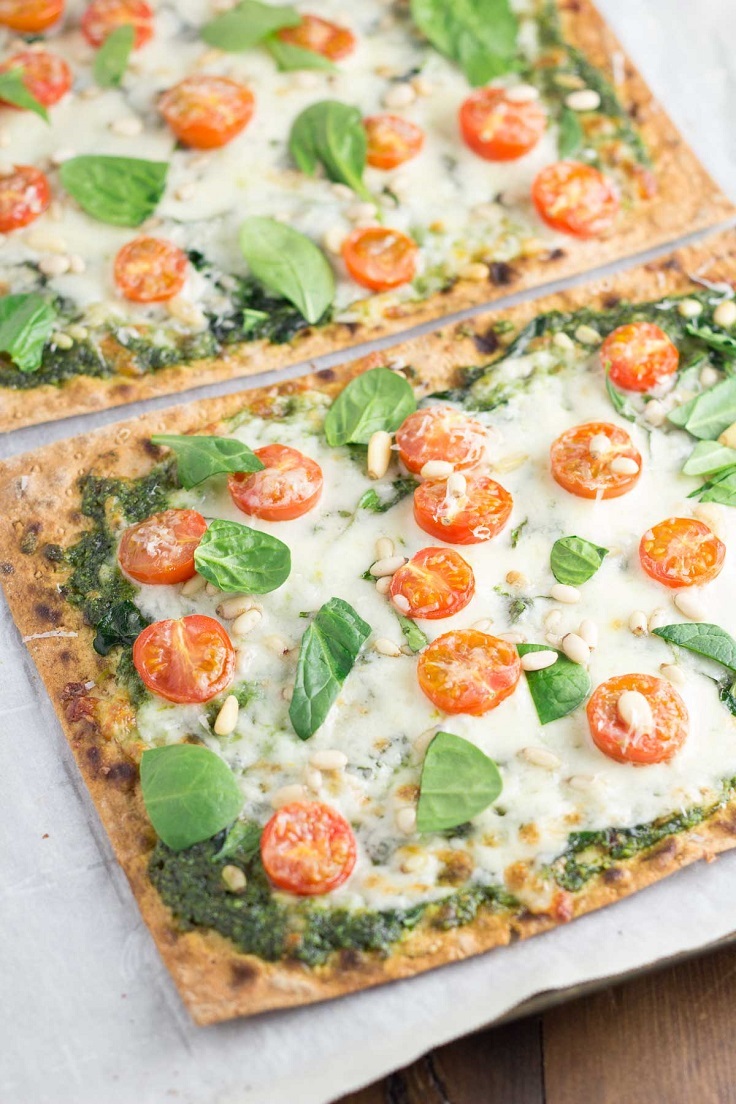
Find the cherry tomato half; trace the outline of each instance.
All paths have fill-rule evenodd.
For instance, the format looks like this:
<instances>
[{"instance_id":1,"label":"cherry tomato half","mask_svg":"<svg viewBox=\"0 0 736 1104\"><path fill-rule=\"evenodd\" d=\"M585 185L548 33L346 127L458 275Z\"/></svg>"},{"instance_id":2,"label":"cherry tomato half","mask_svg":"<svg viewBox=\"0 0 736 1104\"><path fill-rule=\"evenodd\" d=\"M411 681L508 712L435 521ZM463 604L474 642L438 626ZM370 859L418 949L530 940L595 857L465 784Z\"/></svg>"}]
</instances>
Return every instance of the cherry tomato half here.
<instances>
[{"instance_id":1,"label":"cherry tomato half","mask_svg":"<svg viewBox=\"0 0 736 1104\"><path fill-rule=\"evenodd\" d=\"M619 327L606 337L600 348L601 363L615 385L631 391L646 392L675 373L679 362L679 353L677 348L662 329L655 324L644 322L635 322Z\"/></svg>"},{"instance_id":2,"label":"cherry tomato half","mask_svg":"<svg viewBox=\"0 0 736 1104\"><path fill-rule=\"evenodd\" d=\"M252 92L245 86L231 79L214 75L202 74L187 77L164 93L159 102L159 110L172 131L183 145L198 149L218 148L227 144L243 131L252 118L255 102Z\"/></svg>"},{"instance_id":3,"label":"cherry tomato half","mask_svg":"<svg viewBox=\"0 0 736 1104\"><path fill-rule=\"evenodd\" d=\"M112 32L122 26L133 26L135 32L134 49L142 48L154 35L154 14L149 4L142 0L93 0L82 15L81 26L82 32L89 43L96 48L100 47Z\"/></svg>"},{"instance_id":4,"label":"cherry tomato half","mask_svg":"<svg viewBox=\"0 0 736 1104\"><path fill-rule=\"evenodd\" d=\"M587 713L592 739L600 751L618 762L643 765L667 761L681 748L688 734L688 712L682 698L667 680L644 674L627 674L611 678L597 687L587 704ZM627 691L636 691L646 699L652 714L652 727L635 730L621 718L618 707L620 696Z\"/></svg>"},{"instance_id":5,"label":"cherry tomato half","mask_svg":"<svg viewBox=\"0 0 736 1104\"><path fill-rule=\"evenodd\" d=\"M277 38L290 45L317 53L333 61L341 60L353 52L356 45L356 38L349 29L311 14L303 14L300 24L282 28L276 32Z\"/></svg>"},{"instance_id":6,"label":"cherry tomato half","mask_svg":"<svg viewBox=\"0 0 736 1104\"><path fill-rule=\"evenodd\" d=\"M514 645L500 639L473 629L448 632L437 638L419 656L417 673L420 687L438 709L451 714L466 713L479 717L497 706L513 692L519 680L521 671L520 660Z\"/></svg>"},{"instance_id":7,"label":"cherry tomato half","mask_svg":"<svg viewBox=\"0 0 736 1104\"><path fill-rule=\"evenodd\" d=\"M171 299L181 291L186 281L188 262L187 255L173 243L153 237L139 237L128 243L119 250L114 262L114 276L116 284L125 298L137 302L156 302Z\"/></svg>"},{"instance_id":8,"label":"cherry tomato half","mask_svg":"<svg viewBox=\"0 0 736 1104\"><path fill-rule=\"evenodd\" d=\"M508 98L506 89L486 87L475 92L462 103L459 114L459 124L464 141L478 156L491 161L506 161L518 159L534 148L544 133L547 125L547 116L541 104L536 100L518 102Z\"/></svg>"},{"instance_id":9,"label":"cherry tomato half","mask_svg":"<svg viewBox=\"0 0 736 1104\"><path fill-rule=\"evenodd\" d=\"M487 442L487 432L481 424L453 407L431 406L416 411L407 417L397 431L395 438L401 460L409 471L418 474L429 460L444 460L452 464L456 470L464 470L478 464L483 458Z\"/></svg>"},{"instance_id":10,"label":"cherry tomato half","mask_svg":"<svg viewBox=\"0 0 736 1104\"><path fill-rule=\"evenodd\" d=\"M135 668L148 689L155 694L175 703L192 704L208 701L227 687L232 681L235 664L235 652L227 633L217 620L201 615L189 615L177 620L162 620L149 625L137 638L133 647L133 660Z\"/></svg>"},{"instance_id":11,"label":"cherry tomato half","mask_svg":"<svg viewBox=\"0 0 736 1104\"><path fill-rule=\"evenodd\" d=\"M724 543L701 521L691 518L671 517L650 528L641 539L639 553L643 569L650 577L671 588L678 588L705 584L716 578L722 570L726 549Z\"/></svg>"},{"instance_id":12,"label":"cherry tomato half","mask_svg":"<svg viewBox=\"0 0 736 1104\"><path fill-rule=\"evenodd\" d=\"M32 166L16 165L9 174L0 176L0 232L5 233L27 226L40 216L48 207L51 201L51 189L44 173Z\"/></svg>"},{"instance_id":13,"label":"cherry tomato half","mask_svg":"<svg viewBox=\"0 0 736 1104\"><path fill-rule=\"evenodd\" d=\"M386 291L410 282L415 276L419 251L418 247L412 239L400 231L384 227L375 226L355 229L342 243L342 256L350 277L360 285L375 291Z\"/></svg>"},{"instance_id":14,"label":"cherry tomato half","mask_svg":"<svg viewBox=\"0 0 736 1104\"><path fill-rule=\"evenodd\" d=\"M72 86L72 73L65 60L57 55L45 50L22 50L14 54L0 65L0 74L20 67L24 84L34 98L47 108L57 104ZM2 105L15 107L18 105L6 104L0 99Z\"/></svg>"},{"instance_id":15,"label":"cherry tomato half","mask_svg":"<svg viewBox=\"0 0 736 1104\"><path fill-rule=\"evenodd\" d=\"M584 239L600 237L612 228L620 208L620 200L616 189L611 181L593 166L573 161L560 161L546 167L536 176L532 186L532 200L541 219L554 230Z\"/></svg>"},{"instance_id":16,"label":"cherry tomato half","mask_svg":"<svg viewBox=\"0 0 736 1104\"><path fill-rule=\"evenodd\" d=\"M255 450L255 454L265 466L262 470L252 473L237 473L229 476L228 488L235 505L246 514L270 521L283 521L298 518L313 508L319 500L323 485L323 475L320 466L313 460L294 448L279 444L271 444Z\"/></svg>"},{"instance_id":17,"label":"cherry tomato half","mask_svg":"<svg viewBox=\"0 0 736 1104\"><path fill-rule=\"evenodd\" d=\"M166 509L124 530L118 551L118 561L123 572L137 581L146 584L172 584L186 581L195 574L194 553L208 527L204 517L193 509Z\"/></svg>"},{"instance_id":18,"label":"cherry tomato half","mask_svg":"<svg viewBox=\"0 0 736 1104\"><path fill-rule=\"evenodd\" d=\"M608 499L618 497L633 489L639 478L641 467L641 456L634 446L628 433L623 429L610 423L592 422L573 427L562 434L553 442L550 452L552 474L556 482L569 492L583 498L594 499ZM624 458L637 464L636 470L619 471L615 462L618 458ZM605 438L610 443L606 447Z\"/></svg>"},{"instance_id":19,"label":"cherry tomato half","mask_svg":"<svg viewBox=\"0 0 736 1104\"><path fill-rule=\"evenodd\" d=\"M489 477L480 475L468 475L465 479L465 489L459 494L450 493L448 481L442 480L424 482L414 491L414 517L419 527L434 537L452 544L471 544L489 540L501 531L509 519L513 506L512 496L501 486Z\"/></svg>"},{"instance_id":20,"label":"cherry tomato half","mask_svg":"<svg viewBox=\"0 0 736 1104\"><path fill-rule=\"evenodd\" d=\"M363 124L367 134L367 162L370 166L384 170L393 169L416 156L423 147L425 136L421 128L408 120L391 114L383 114L364 118Z\"/></svg>"},{"instance_id":21,"label":"cherry tomato half","mask_svg":"<svg viewBox=\"0 0 736 1104\"><path fill-rule=\"evenodd\" d=\"M393 599L400 596L408 602L408 610L404 605L398 606L405 615L412 618L441 619L452 615L463 609L471 600L475 591L474 574L469 564L455 550L439 547L429 547L419 551L392 576L390 594Z\"/></svg>"},{"instance_id":22,"label":"cherry tomato half","mask_svg":"<svg viewBox=\"0 0 736 1104\"><path fill-rule=\"evenodd\" d=\"M337 810L321 802L295 802L281 807L266 824L261 837L261 855L264 868L269 878L278 888L302 896L325 894L339 887L348 879L356 863L356 840L350 824Z\"/></svg>"},{"instance_id":23,"label":"cherry tomato half","mask_svg":"<svg viewBox=\"0 0 736 1104\"><path fill-rule=\"evenodd\" d=\"M0 0L0 24L18 32L35 34L46 30L60 19L64 10L64 0Z\"/></svg>"}]
</instances>

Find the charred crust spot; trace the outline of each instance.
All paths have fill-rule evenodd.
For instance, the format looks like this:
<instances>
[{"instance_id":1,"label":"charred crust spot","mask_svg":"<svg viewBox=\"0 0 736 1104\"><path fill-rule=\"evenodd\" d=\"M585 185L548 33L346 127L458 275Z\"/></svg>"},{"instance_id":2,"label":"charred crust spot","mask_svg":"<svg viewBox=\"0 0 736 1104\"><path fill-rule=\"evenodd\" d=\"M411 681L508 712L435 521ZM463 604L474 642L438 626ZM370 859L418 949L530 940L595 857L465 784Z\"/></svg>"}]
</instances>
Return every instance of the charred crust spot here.
<instances>
[{"instance_id":1,"label":"charred crust spot","mask_svg":"<svg viewBox=\"0 0 736 1104\"><path fill-rule=\"evenodd\" d=\"M109 768L104 768L103 772L108 782L120 790L127 791L131 790L135 784L138 774L137 768L130 762L126 761L122 761L111 765Z\"/></svg>"},{"instance_id":2,"label":"charred crust spot","mask_svg":"<svg viewBox=\"0 0 736 1104\"><path fill-rule=\"evenodd\" d=\"M94 775L99 774L102 762L102 757L100 749L95 744L86 749L86 757L88 765Z\"/></svg>"},{"instance_id":3,"label":"charred crust spot","mask_svg":"<svg viewBox=\"0 0 736 1104\"><path fill-rule=\"evenodd\" d=\"M717 823L718 827L728 834L731 835L736 835L736 810L728 810L727 815L719 817Z\"/></svg>"},{"instance_id":4,"label":"charred crust spot","mask_svg":"<svg viewBox=\"0 0 736 1104\"><path fill-rule=\"evenodd\" d=\"M148 436L141 439L140 444L143 451L149 456L154 459L158 459L161 457L163 450L161 446L154 444Z\"/></svg>"},{"instance_id":5,"label":"charred crust spot","mask_svg":"<svg viewBox=\"0 0 736 1104\"><path fill-rule=\"evenodd\" d=\"M53 625L57 625L61 619L61 614L59 610L52 607L45 603L37 603L34 607L34 611L38 618Z\"/></svg>"},{"instance_id":6,"label":"charred crust spot","mask_svg":"<svg viewBox=\"0 0 736 1104\"><path fill-rule=\"evenodd\" d=\"M342 970L357 970L363 965L364 961L361 952L354 948L342 948L339 953L339 968Z\"/></svg>"},{"instance_id":7,"label":"charred crust spot","mask_svg":"<svg viewBox=\"0 0 736 1104\"><path fill-rule=\"evenodd\" d=\"M479 352L489 355L495 353L500 346L500 342L496 333L492 326L482 334L475 333L473 336L473 341Z\"/></svg>"},{"instance_id":8,"label":"charred crust spot","mask_svg":"<svg viewBox=\"0 0 736 1104\"><path fill-rule=\"evenodd\" d=\"M14 567L10 562L4 561L0 563L0 574L8 576L14 574Z\"/></svg>"},{"instance_id":9,"label":"charred crust spot","mask_svg":"<svg viewBox=\"0 0 736 1104\"><path fill-rule=\"evenodd\" d=\"M602 304L604 308L612 310L618 307L621 302L621 297L615 294L610 294L603 297Z\"/></svg>"},{"instance_id":10,"label":"charred crust spot","mask_svg":"<svg viewBox=\"0 0 736 1104\"><path fill-rule=\"evenodd\" d=\"M666 858L671 856L676 853L678 845L675 838L669 836L662 844L643 856L642 861L648 862Z\"/></svg>"},{"instance_id":11,"label":"charred crust spot","mask_svg":"<svg viewBox=\"0 0 736 1104\"><path fill-rule=\"evenodd\" d=\"M614 885L619 883L624 880L626 877L625 871L618 867L614 866L607 869L603 872L602 877L603 882L609 885Z\"/></svg>"},{"instance_id":12,"label":"charred crust spot","mask_svg":"<svg viewBox=\"0 0 736 1104\"><path fill-rule=\"evenodd\" d=\"M647 266L652 271L662 270L663 271L682 271L682 266L680 260L674 256L662 261L654 263L651 267Z\"/></svg>"},{"instance_id":13,"label":"charred crust spot","mask_svg":"<svg viewBox=\"0 0 736 1104\"><path fill-rule=\"evenodd\" d=\"M40 522L31 522L26 527L19 545L21 552L27 555L32 554L38 549L38 535L42 527Z\"/></svg>"},{"instance_id":14,"label":"charred crust spot","mask_svg":"<svg viewBox=\"0 0 736 1104\"><path fill-rule=\"evenodd\" d=\"M259 974L258 968L254 965L246 961L237 961L232 963L230 967L231 977L231 986L238 987L252 985L257 982Z\"/></svg>"},{"instance_id":15,"label":"charred crust spot","mask_svg":"<svg viewBox=\"0 0 736 1104\"><path fill-rule=\"evenodd\" d=\"M317 377L320 381L327 382L331 382L335 380L336 374L334 370L329 368L320 370L316 373Z\"/></svg>"},{"instance_id":16,"label":"charred crust spot","mask_svg":"<svg viewBox=\"0 0 736 1104\"><path fill-rule=\"evenodd\" d=\"M347 329L350 334L353 335L360 331L361 327L360 323L353 321L349 321L340 324Z\"/></svg>"},{"instance_id":17,"label":"charred crust spot","mask_svg":"<svg viewBox=\"0 0 736 1104\"><path fill-rule=\"evenodd\" d=\"M555 262L562 259L566 256L566 252L563 248L557 247L549 251L547 255L547 261L551 262Z\"/></svg>"},{"instance_id":18,"label":"charred crust spot","mask_svg":"<svg viewBox=\"0 0 736 1104\"><path fill-rule=\"evenodd\" d=\"M514 282L517 277L517 273L512 266L505 262L494 262L489 265L489 276L490 282L497 286L507 286Z\"/></svg>"},{"instance_id":19,"label":"charred crust spot","mask_svg":"<svg viewBox=\"0 0 736 1104\"><path fill-rule=\"evenodd\" d=\"M61 664L64 665L70 664L75 659L72 653L68 648L59 653L58 659Z\"/></svg>"}]
</instances>

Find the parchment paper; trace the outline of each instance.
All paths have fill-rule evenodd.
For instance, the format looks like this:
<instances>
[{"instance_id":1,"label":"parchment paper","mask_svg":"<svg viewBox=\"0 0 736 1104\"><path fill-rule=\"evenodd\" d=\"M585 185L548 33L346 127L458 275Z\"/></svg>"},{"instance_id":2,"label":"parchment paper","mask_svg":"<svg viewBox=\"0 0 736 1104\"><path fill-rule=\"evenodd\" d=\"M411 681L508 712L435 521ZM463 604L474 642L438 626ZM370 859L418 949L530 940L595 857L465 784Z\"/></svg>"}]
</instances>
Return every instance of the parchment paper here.
<instances>
[{"instance_id":1,"label":"parchment paper","mask_svg":"<svg viewBox=\"0 0 736 1104\"><path fill-rule=\"evenodd\" d=\"M323 1104L406 1063L432 1047L488 1023L534 994L622 973L710 943L736 930L736 853L690 869L614 907L545 936L401 983L322 1005L209 1028L195 1028L178 1000L84 791L49 702L3 604L0 619L0 1101L15 1104L303 1104ZM736 198L736 133L731 116L736 105L736 3L724 0L598 0L601 7L693 146L732 198ZM0 455L6 456L170 402L163 400L19 432L0 441ZM202 389L198 394L216 394L239 389L235 383ZM324 359L323 365L347 358L339 355Z\"/></svg>"}]
</instances>

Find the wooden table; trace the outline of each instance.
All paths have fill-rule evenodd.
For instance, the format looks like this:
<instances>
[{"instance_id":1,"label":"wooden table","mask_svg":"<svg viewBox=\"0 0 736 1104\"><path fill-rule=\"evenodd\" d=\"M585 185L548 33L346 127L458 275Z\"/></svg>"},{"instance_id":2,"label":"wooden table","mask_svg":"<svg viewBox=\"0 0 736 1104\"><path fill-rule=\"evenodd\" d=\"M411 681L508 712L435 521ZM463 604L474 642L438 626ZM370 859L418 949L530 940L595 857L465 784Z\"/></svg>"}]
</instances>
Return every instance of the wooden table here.
<instances>
[{"instance_id":1,"label":"wooden table","mask_svg":"<svg viewBox=\"0 0 736 1104\"><path fill-rule=\"evenodd\" d=\"M736 948L727 948L554 1008L545 1013L467 1037L439 1049L377 1084L344 1098L339 1104L735 1104L736 1092Z\"/></svg>"}]
</instances>

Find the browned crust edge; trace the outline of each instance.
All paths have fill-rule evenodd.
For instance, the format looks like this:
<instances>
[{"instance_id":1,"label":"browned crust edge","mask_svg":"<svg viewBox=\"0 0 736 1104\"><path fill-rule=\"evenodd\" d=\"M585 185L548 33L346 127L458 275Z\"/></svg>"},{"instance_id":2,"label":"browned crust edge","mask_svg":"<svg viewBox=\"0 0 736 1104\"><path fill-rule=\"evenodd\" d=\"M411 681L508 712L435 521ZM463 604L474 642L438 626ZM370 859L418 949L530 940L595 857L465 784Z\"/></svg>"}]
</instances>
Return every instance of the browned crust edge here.
<instances>
[{"instance_id":1,"label":"browned crust edge","mask_svg":"<svg viewBox=\"0 0 736 1104\"><path fill-rule=\"evenodd\" d=\"M281 346L258 342L243 345L219 358L164 369L137 379L117 376L104 380L81 376L59 387L44 386L29 392L0 389L0 431L9 430L281 368L347 348L462 310L482 305L517 292L574 275L672 241L684 234L714 226L734 215L736 209L707 173L656 100L612 32L590 0L559 0L565 34L611 81L620 68L624 76L616 87L621 99L640 130L655 164L659 188L657 197L625 215L615 235L603 241L570 241L562 256L553 253L503 266L496 283L480 284L462 280L446 293L437 293L422 303L403 303L377 324L333 324L323 329L304 331L292 344Z\"/></svg>"},{"instance_id":2,"label":"browned crust edge","mask_svg":"<svg viewBox=\"0 0 736 1104\"><path fill-rule=\"evenodd\" d=\"M136 768L83 710L69 685L102 678L107 664L91 650L91 630L83 626L80 615L57 594L58 571L42 554L46 542L68 544L88 525L78 510L77 477L91 468L110 476L137 476L149 470L153 462L149 436L156 431L181 432L219 423L247 405L267 405L276 395L291 394L312 386L334 394L355 374L397 357L417 370L421 388L428 390L451 384L460 367L485 361L465 323L449 326L346 367L272 387L189 404L57 443L1 465L0 510L9 522L0 533L0 576L11 610L53 702L78 765L161 954L192 1016L200 1024L326 999L430 969L554 927L561 919L547 914L514 916L483 912L470 924L447 932L423 931L411 934L386 958L343 951L327 966L312 970L294 963L269 964L240 952L214 932L181 933L145 873L154 838L140 799ZM619 276L473 320L475 334L484 335L491 323L505 318L518 326L544 310L606 305L621 298L639 300L686 292L694 287L688 273L736 283L736 228ZM650 851L617 865L572 898L574 916L597 909L655 882L687 864L736 845L736 799L695 829L669 838ZM24 555L19 544L33 535L38 551Z\"/></svg>"}]
</instances>

